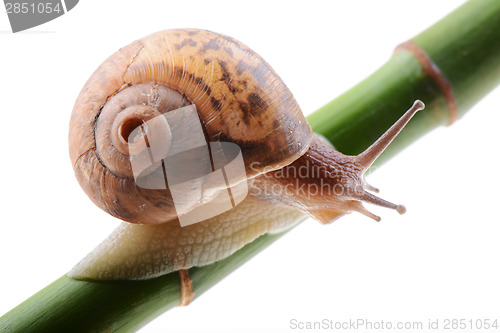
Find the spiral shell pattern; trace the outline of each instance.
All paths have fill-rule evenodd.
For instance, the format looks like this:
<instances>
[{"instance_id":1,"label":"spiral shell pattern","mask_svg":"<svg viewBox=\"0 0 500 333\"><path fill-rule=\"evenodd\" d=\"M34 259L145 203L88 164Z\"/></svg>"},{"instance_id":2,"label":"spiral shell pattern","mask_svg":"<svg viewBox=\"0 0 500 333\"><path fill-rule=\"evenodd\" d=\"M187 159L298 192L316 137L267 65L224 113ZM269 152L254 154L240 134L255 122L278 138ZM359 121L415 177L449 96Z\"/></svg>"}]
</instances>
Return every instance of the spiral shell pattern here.
<instances>
[{"instance_id":1,"label":"spiral shell pattern","mask_svg":"<svg viewBox=\"0 0 500 333\"><path fill-rule=\"evenodd\" d=\"M76 176L81 186L95 204L115 217L134 223L165 223L177 217L169 190L152 190L138 187L131 173L129 150L133 148L133 142L128 142L128 135L141 124L157 116L181 107L194 104L198 113L207 142L224 141L237 144L241 149L248 178L288 165L306 152L312 139L312 132L292 94L271 67L258 55L246 46L230 37L203 30L186 29L162 31L138 40L119 50L105 61L88 80L76 101L71 118L69 138L70 155Z\"/></svg>"}]
</instances>

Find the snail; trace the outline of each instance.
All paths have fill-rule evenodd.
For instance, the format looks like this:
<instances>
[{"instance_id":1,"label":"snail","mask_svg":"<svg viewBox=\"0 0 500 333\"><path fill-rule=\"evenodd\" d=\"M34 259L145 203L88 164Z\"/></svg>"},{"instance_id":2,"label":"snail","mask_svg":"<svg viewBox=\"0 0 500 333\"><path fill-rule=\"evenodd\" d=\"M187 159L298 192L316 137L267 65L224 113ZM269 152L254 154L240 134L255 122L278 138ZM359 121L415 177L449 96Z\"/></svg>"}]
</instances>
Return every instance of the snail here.
<instances>
[{"instance_id":1,"label":"snail","mask_svg":"<svg viewBox=\"0 0 500 333\"><path fill-rule=\"evenodd\" d=\"M405 208L379 198L370 192L378 192L364 181L363 174L397 135L417 111L423 109L423 102L417 101L384 135L358 156L347 156L337 151L314 134L292 94L274 70L257 54L239 41L221 34L198 29L179 29L159 32L136 41L118 51L106 60L88 80L77 99L71 116L69 142L71 160L78 182L93 202L111 215L130 223L124 223L69 273L70 277L85 279L147 279L173 271L212 263L228 256L263 234L279 232L290 228L308 215L322 223L327 224L348 213L356 211L378 221L379 217L368 211L361 202L366 202L393 209L404 214ZM248 194L236 207L197 223L182 227L178 224L180 216L213 199L218 191L227 190L214 186L207 196L191 198L181 209L174 203L171 188L146 188L138 185L131 162L139 144L152 136L154 131L161 132L163 140L163 157L177 147L173 137L173 127L165 123L157 128L145 128L144 124L190 106L196 111L206 143L227 142L239 146L244 165L244 175L233 180L232 185L244 182L248 187ZM180 136L187 140L196 132L187 130ZM149 169L166 171L159 161ZM196 183L197 188L208 185Z\"/></svg>"}]
</instances>

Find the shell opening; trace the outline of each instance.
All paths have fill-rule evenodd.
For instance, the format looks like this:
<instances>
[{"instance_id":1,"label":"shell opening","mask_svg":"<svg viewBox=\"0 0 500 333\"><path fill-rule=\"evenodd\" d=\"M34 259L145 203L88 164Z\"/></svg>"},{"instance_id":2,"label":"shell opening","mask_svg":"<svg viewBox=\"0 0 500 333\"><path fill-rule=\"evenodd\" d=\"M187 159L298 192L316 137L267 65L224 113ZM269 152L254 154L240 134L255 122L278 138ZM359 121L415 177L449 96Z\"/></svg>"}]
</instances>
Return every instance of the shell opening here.
<instances>
[{"instance_id":1,"label":"shell opening","mask_svg":"<svg viewBox=\"0 0 500 333\"><path fill-rule=\"evenodd\" d=\"M132 139L131 135L133 131L144 123L144 120L140 118L129 118L131 119L127 119L120 125L118 130L119 138L122 143L130 145L140 139L140 137L144 137L145 135L145 130L141 131L140 136L136 136Z\"/></svg>"},{"instance_id":2,"label":"shell opening","mask_svg":"<svg viewBox=\"0 0 500 333\"><path fill-rule=\"evenodd\" d=\"M158 135L168 139L161 145L167 150L170 145L169 140L171 136L170 129L166 121L162 121L161 115L168 112L191 104L181 93L161 85L149 83L142 83L129 86L110 97L102 109L97 121L95 129L96 151L102 163L117 176L133 177L130 161L130 155L140 154L148 145L148 135ZM161 119L154 122L153 129L145 125L155 118Z\"/></svg>"}]
</instances>

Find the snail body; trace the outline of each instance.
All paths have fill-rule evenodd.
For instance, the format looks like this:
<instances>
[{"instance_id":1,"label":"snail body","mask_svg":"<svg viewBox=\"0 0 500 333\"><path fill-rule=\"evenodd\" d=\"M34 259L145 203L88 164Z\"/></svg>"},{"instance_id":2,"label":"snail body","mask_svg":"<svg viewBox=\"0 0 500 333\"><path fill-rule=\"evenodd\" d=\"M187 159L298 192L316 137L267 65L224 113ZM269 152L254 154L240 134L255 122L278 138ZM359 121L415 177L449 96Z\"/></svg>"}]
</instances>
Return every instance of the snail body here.
<instances>
[{"instance_id":1,"label":"snail body","mask_svg":"<svg viewBox=\"0 0 500 333\"><path fill-rule=\"evenodd\" d=\"M361 200L404 212L404 207L387 202L368 192L372 188L363 181L363 174L416 112L424 106L419 101L378 140L364 152L356 156L343 155L314 136L291 92L270 66L259 56L245 45L227 36L202 30L185 29L159 32L134 42L118 51L104 62L87 81L75 104L70 123L70 157L79 183L95 204L112 215L130 223L121 226L94 251L74 268L70 275L77 278L112 279L143 279L194 266L206 265L226 257L261 235L286 230L302 219L305 213L325 224L353 211L357 211L374 219L380 219L362 207ZM172 133L178 129L163 125L136 132L152 120L189 106L195 107L206 142L229 142L240 147L245 172L232 181L232 185L248 182L248 195L238 206L219 215L185 227L179 225L179 217L214 199L221 189L215 187L205 195L185 193L188 204L180 209L175 204L167 181L166 188L145 188L138 185L131 162L140 147L148 146L153 133L161 132L164 156L176 149L178 143ZM163 162L155 162L148 171L147 178L158 170L166 172ZM208 181L201 179L192 187L208 188ZM192 134L186 129L180 138L188 140ZM297 170L306 171L297 176Z\"/></svg>"}]
</instances>

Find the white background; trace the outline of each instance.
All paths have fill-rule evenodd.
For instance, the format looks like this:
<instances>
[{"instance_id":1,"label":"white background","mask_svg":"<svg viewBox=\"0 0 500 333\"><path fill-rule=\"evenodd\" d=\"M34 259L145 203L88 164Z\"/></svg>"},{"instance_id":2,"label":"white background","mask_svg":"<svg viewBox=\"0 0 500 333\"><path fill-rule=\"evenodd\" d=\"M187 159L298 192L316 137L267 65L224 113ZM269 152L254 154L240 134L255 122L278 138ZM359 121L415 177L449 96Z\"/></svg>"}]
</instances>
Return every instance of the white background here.
<instances>
[{"instance_id":1,"label":"white background","mask_svg":"<svg viewBox=\"0 0 500 333\"><path fill-rule=\"evenodd\" d=\"M158 30L180 27L206 28L233 36L256 50L279 72L307 115L357 83L382 65L389 57L395 46L417 34L465 1L292 1L201 2L179 1L108 1L84 0L65 16L23 33L11 34L6 14L0 13L0 90L1 104L0 206L0 314L4 313L66 272L120 223L94 206L82 191L74 178L67 147L68 123L74 101L86 80L102 61L120 47ZM500 111L500 92L498 88L453 126L437 130L423 138L378 170L367 180L382 190L380 196L407 205L408 213L402 216L383 208L369 207L384 219L378 224L363 216L352 214L327 227L309 219L187 307L173 309L144 328L140 332L291 332L290 320L315 321L325 318L337 321L362 318L378 321L418 320L454 318L500 318L500 296L498 190L500 182L497 176Z\"/></svg>"}]
</instances>

